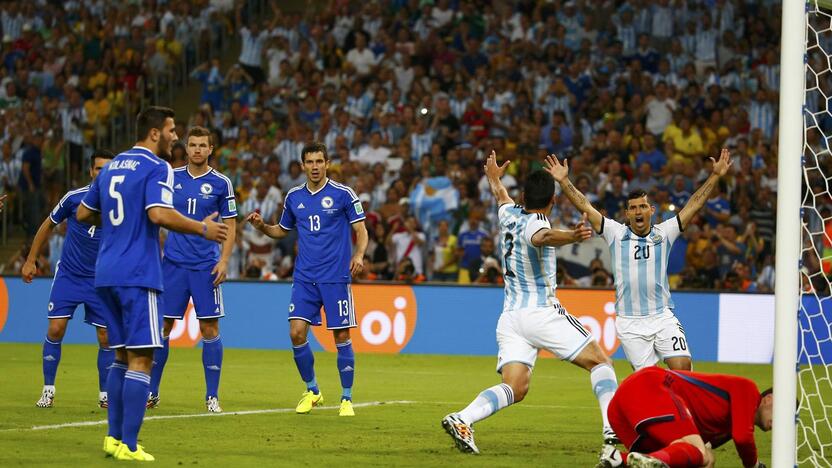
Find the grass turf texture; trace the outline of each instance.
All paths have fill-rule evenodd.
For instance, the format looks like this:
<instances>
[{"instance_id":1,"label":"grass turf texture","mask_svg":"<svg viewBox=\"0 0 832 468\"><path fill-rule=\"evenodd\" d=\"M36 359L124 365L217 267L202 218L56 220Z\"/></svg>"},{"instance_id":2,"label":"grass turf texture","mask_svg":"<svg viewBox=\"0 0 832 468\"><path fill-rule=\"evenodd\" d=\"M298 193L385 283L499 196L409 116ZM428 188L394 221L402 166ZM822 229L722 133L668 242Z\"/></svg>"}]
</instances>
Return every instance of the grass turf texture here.
<instances>
[{"instance_id":1,"label":"grass turf texture","mask_svg":"<svg viewBox=\"0 0 832 468\"><path fill-rule=\"evenodd\" d=\"M439 424L446 413L463 408L483 389L499 382L493 357L461 357L417 355L358 355L354 403L412 401L357 408L355 418L338 418L336 409L314 409L310 415L295 415L293 409L303 389L290 352L226 349L220 391L222 408L227 412L269 409L286 409L280 413L215 416L145 421L139 440L161 465L170 466L426 466L519 466L594 467L601 444L600 412L590 387L588 372L552 359L539 360L527 399L476 425L476 441L483 455L475 456L459 453ZM106 411L97 407L96 347L83 345L64 345L56 386L55 408L42 410L34 405L41 391L41 345L0 344L0 389L0 466L112 466L115 462L104 458L101 446L107 425L36 430L30 430L34 426L106 420ZM160 408L148 411L148 416L205 414L201 349L173 349L164 373ZM334 353L316 353L317 379L328 406L337 406L341 395ZM738 374L753 379L761 389L771 385L771 366L695 363L698 371ZM719 467L741 467L732 442L715 451ZM762 461L770 459L770 434L756 431ZM628 364L623 361L615 362L619 381L631 373Z\"/></svg>"}]
</instances>

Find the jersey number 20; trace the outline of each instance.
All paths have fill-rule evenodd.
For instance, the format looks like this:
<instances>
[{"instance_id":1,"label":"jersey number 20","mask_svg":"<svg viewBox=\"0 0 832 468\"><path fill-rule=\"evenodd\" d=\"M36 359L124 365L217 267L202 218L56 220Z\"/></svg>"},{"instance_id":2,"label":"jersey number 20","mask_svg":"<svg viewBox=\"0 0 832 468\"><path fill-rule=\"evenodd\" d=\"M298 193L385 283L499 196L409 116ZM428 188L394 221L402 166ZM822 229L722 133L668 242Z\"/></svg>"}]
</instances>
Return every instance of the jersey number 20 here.
<instances>
[{"instance_id":1,"label":"jersey number 20","mask_svg":"<svg viewBox=\"0 0 832 468\"><path fill-rule=\"evenodd\" d=\"M636 244L635 248L634 259L637 260L642 260L642 259L646 260L650 258L650 246L648 245L641 246Z\"/></svg>"}]
</instances>

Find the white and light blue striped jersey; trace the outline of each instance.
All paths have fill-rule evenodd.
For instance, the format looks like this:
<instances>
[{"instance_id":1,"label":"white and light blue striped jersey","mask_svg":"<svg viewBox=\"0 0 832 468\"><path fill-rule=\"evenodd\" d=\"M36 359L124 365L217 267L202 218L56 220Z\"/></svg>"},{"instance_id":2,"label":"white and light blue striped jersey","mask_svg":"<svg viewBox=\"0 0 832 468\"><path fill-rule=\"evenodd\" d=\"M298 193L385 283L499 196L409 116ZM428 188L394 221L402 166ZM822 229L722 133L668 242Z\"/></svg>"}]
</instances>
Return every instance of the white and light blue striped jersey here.
<instances>
[{"instance_id":1,"label":"white and light blue striped jersey","mask_svg":"<svg viewBox=\"0 0 832 468\"><path fill-rule=\"evenodd\" d=\"M616 290L616 311L619 316L628 317L640 317L658 314L675 307L670 295L667 273L668 260L671 247L682 231L681 220L675 217L653 226L648 234L642 237L634 233L629 227L608 218L603 218L600 233L609 245Z\"/></svg>"},{"instance_id":2,"label":"white and light blue striped jersey","mask_svg":"<svg viewBox=\"0 0 832 468\"><path fill-rule=\"evenodd\" d=\"M548 229L552 226L543 214L526 212L520 205L504 204L498 210L503 257L503 267L505 287L505 295L503 311L552 306L557 303L555 292L556 288L556 252L554 247L535 247L531 241L532 236L542 229Z\"/></svg>"}]
</instances>

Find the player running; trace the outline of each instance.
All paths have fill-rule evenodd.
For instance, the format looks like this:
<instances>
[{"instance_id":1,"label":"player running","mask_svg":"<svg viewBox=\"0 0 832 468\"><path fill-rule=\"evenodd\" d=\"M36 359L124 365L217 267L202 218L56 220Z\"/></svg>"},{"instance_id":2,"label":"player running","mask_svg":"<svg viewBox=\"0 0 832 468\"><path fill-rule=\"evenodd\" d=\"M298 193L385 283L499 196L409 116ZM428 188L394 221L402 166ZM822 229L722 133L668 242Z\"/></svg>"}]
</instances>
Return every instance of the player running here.
<instances>
[{"instance_id":1,"label":"player running","mask_svg":"<svg viewBox=\"0 0 832 468\"><path fill-rule=\"evenodd\" d=\"M744 467L765 467L758 459L754 435L754 425L765 431L771 430L773 397L770 389L760 393L753 381L741 377L662 369L657 367L649 367L634 373L623 381L609 407L609 418L614 429L630 453L620 453L613 447L605 447L604 457L598 467L622 467L622 460L626 458L626 466L664 468L713 466L715 461L712 450L732 439Z\"/></svg>"},{"instance_id":2,"label":"player running","mask_svg":"<svg viewBox=\"0 0 832 468\"><path fill-rule=\"evenodd\" d=\"M108 434L104 440L104 453L119 460L150 461L155 459L136 443L145 412L154 348L161 347L161 317L157 311L164 306L159 293L163 291L159 231L159 225L175 231L199 235L219 243L226 239L228 229L226 225L212 221L218 213L213 213L199 222L181 215L173 207L173 171L170 165L158 156L169 158L170 147L176 139L173 110L161 107L149 107L138 114L135 133L141 138L134 147L118 155L95 179L77 210L77 220L90 223L101 214L101 243L96 268L95 286L104 304L109 343L116 355L107 379L108 407Z\"/></svg>"},{"instance_id":3,"label":"player running","mask_svg":"<svg viewBox=\"0 0 832 468\"><path fill-rule=\"evenodd\" d=\"M83 304L85 312L84 322L95 327L99 346L97 363L99 379L99 407L107 408L106 380L109 367L112 363L114 353L108 346L103 304L96 292L94 284L95 266L100 240L100 230L94 225L75 220L76 209L90 188L86 186L67 192L40 226L34 238L26 261L22 267L21 273L24 283L30 283L37 272L37 257L55 227L65 220L67 224L65 242L54 275L47 308L49 321L47 335L43 345L43 366L44 386L36 406L43 408L52 408L56 391L55 380L61 357L61 343L66 331L69 320L73 318L77 306ZM89 175L93 181L105 165L113 159L113 153L100 149L92 154Z\"/></svg>"},{"instance_id":4,"label":"player running","mask_svg":"<svg viewBox=\"0 0 832 468\"><path fill-rule=\"evenodd\" d=\"M228 236L220 248L217 244L197 235L170 232L165 242L163 263L164 301L165 305L162 347L155 350L148 408L155 408L159 403L159 388L163 372L169 353L169 337L175 321L183 319L190 299L192 298L203 341L202 356L206 386L205 404L208 411L217 413L222 412L218 399L218 391L223 354L223 348L219 333L219 319L225 315L220 285L226 278L228 261L233 250L237 213L233 186L229 179L209 166L208 162L213 150L210 131L202 127L192 127L186 137L188 164L184 167L174 169L174 195L173 204L177 211L191 219L200 220L215 212L219 212L223 222L228 226Z\"/></svg>"},{"instance_id":5,"label":"player running","mask_svg":"<svg viewBox=\"0 0 832 468\"><path fill-rule=\"evenodd\" d=\"M301 377L307 387L295 410L304 415L324 402L316 381L314 369L314 357L307 340L309 325L321 326L321 306L325 311L327 329L332 330L337 350L337 363L343 392L338 416L354 416L352 401L352 389L354 378L355 360L350 337L350 329L357 326L350 283L351 277L363 271L363 258L368 242L368 236L364 222L365 216L361 203L352 189L328 179L326 173L330 163L325 145L316 141L304 147L301 154L302 163L308 182L288 191L284 201L284 210L278 225L266 225L258 212L250 213L247 219L254 227L268 236L277 239L283 238L293 229L298 229L298 256L294 272L291 301L288 309L290 336L293 345L294 359ZM350 224L356 235L356 246L351 258L351 239Z\"/></svg>"},{"instance_id":6,"label":"player running","mask_svg":"<svg viewBox=\"0 0 832 468\"><path fill-rule=\"evenodd\" d=\"M547 350L559 357L589 371L591 384L602 412L604 444L618 443L607 419L607 407L617 387L617 379L609 359L579 321L562 307L556 296L556 247L582 241L591 237L591 231L583 222L573 230L552 229L548 219L555 201L553 178L543 170L530 173L524 185L524 206L515 205L500 181L509 162L497 166L496 155L493 151L486 161L485 172L492 192L498 203L500 235L503 240L503 267L505 283L504 308L497 325L498 360L497 372L502 374L502 383L484 390L462 411L446 415L441 424L454 441L458 449L464 452L480 453L475 443L473 425L512 404L522 401L528 390L532 372L539 350Z\"/></svg>"},{"instance_id":7,"label":"player running","mask_svg":"<svg viewBox=\"0 0 832 468\"><path fill-rule=\"evenodd\" d=\"M691 370L691 356L683 328L673 313L674 305L670 295L667 273L668 258L672 245L694 216L703 206L721 177L726 174L731 164L730 151L722 149L719 160L710 159L713 163L712 173L675 217L654 226L651 222L655 210L644 191L635 191L628 195L626 214L627 226L602 216L568 178L568 163L565 159L562 165L555 156L547 156L546 169L560 184L564 193L577 209L585 214L594 230L603 236L610 248L616 289L616 331L628 360L636 370L657 364L662 359L670 369Z\"/></svg>"}]
</instances>

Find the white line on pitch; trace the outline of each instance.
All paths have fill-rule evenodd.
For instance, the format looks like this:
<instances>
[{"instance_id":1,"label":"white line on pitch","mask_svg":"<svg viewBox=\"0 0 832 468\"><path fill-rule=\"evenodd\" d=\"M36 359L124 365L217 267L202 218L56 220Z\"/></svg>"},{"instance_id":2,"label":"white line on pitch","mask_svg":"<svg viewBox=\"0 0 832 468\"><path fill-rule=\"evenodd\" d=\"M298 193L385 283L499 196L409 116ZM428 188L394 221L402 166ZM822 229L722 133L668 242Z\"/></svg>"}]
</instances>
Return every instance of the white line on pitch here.
<instances>
[{"instance_id":1,"label":"white line on pitch","mask_svg":"<svg viewBox=\"0 0 832 468\"><path fill-rule=\"evenodd\" d=\"M251 410L217 413L206 413L152 416L145 417L143 421L196 418L203 417L215 417L265 414L286 413L294 412L294 408L277 408L273 409ZM27 428L21 428L5 429L0 432L19 431L37 431L68 428L107 425L108 420L100 420L98 421L87 421L75 422L51 425L35 426ZM405 405L419 403L415 401L403 400L397 400L393 401L379 401L356 403L353 406L357 408L387 405ZM338 409L340 406L326 406L317 409L322 410Z\"/></svg>"}]
</instances>

